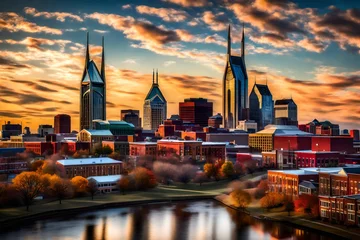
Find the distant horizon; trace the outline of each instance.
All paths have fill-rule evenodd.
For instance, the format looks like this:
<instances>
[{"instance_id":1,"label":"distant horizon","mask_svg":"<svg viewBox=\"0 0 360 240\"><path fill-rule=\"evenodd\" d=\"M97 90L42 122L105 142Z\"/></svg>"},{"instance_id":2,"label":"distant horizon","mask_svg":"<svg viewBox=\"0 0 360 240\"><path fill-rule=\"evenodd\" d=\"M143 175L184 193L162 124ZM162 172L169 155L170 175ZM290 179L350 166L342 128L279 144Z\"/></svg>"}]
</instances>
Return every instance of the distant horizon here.
<instances>
[{"instance_id":1,"label":"distant horizon","mask_svg":"<svg viewBox=\"0 0 360 240\"><path fill-rule=\"evenodd\" d=\"M85 61L86 32L90 32L90 55L100 70L101 36L105 36L105 53L107 88L107 120L120 120L120 111L126 109L140 110L140 116L143 117L143 103L152 83L152 69L159 69L159 86L168 103L168 117L178 113L178 103L187 98L205 98L214 103L213 115L222 112L222 81L226 60L226 46L227 28L230 22L232 31L232 49L239 55L242 24L245 24L245 52L249 81L249 94L255 81L261 84L267 82L274 100L292 97L297 105L299 123L307 123L315 119L339 124L341 129L360 129L360 70L359 65L360 55L360 24L359 3L331 1L317 3L301 2L270 2L262 0L251 0L246 3L234 3L224 0L209 1L205 0L197 1L184 0L139 1L135 4L130 1L85 4L81 1L71 2L66 0L57 5L39 1L30 4L26 1L3 1L0 13L0 122L22 123L23 129L26 125L35 133L39 124L54 124L54 116L58 114L69 114L72 120L72 130L79 131L79 88Z\"/></svg>"}]
</instances>

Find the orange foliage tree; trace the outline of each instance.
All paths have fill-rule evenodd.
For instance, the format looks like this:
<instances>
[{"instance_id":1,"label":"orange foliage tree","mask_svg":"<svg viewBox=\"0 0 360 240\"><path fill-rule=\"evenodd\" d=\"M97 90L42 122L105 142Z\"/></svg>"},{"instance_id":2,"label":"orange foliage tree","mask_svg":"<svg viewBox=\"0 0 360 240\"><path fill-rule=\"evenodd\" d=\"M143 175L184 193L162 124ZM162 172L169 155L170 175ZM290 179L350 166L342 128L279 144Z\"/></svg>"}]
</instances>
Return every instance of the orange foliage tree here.
<instances>
[{"instance_id":1,"label":"orange foliage tree","mask_svg":"<svg viewBox=\"0 0 360 240\"><path fill-rule=\"evenodd\" d=\"M134 188L133 183L133 182L130 176L125 176L123 177L119 180L117 184L118 184L120 190L124 195L125 193L125 192L130 190Z\"/></svg>"},{"instance_id":2,"label":"orange foliage tree","mask_svg":"<svg viewBox=\"0 0 360 240\"><path fill-rule=\"evenodd\" d=\"M29 211L29 207L33 201L35 197L39 196L39 195L44 189L44 184L43 182L40 174L35 172L22 172L13 179L13 182L14 186L19 192L22 198L24 203L26 206L27 211Z\"/></svg>"},{"instance_id":3,"label":"orange foliage tree","mask_svg":"<svg viewBox=\"0 0 360 240\"><path fill-rule=\"evenodd\" d=\"M58 176L54 174L54 175L51 176L50 181L50 188L51 194L59 200L59 204L61 204L63 199L67 197L71 196L72 191L71 182L67 179L63 179Z\"/></svg>"},{"instance_id":4,"label":"orange foliage tree","mask_svg":"<svg viewBox=\"0 0 360 240\"><path fill-rule=\"evenodd\" d=\"M317 210L319 206L319 201L317 196L305 194L301 194L298 199L297 198L294 202L296 212L297 211L303 211L306 213L313 214L314 216L318 216L318 210Z\"/></svg>"},{"instance_id":5,"label":"orange foliage tree","mask_svg":"<svg viewBox=\"0 0 360 240\"><path fill-rule=\"evenodd\" d=\"M268 192L264 197L260 199L260 203L261 207L265 208L269 210L270 209L282 205L284 201L284 196L281 194L272 192Z\"/></svg>"},{"instance_id":6,"label":"orange foliage tree","mask_svg":"<svg viewBox=\"0 0 360 240\"><path fill-rule=\"evenodd\" d=\"M78 196L84 195L87 191L88 181L87 179L81 176L77 176L71 179L71 183L73 187L74 193Z\"/></svg>"},{"instance_id":7,"label":"orange foliage tree","mask_svg":"<svg viewBox=\"0 0 360 240\"><path fill-rule=\"evenodd\" d=\"M221 167L221 171L220 169L222 175L227 178L233 178L235 174L234 166L232 162L231 161L227 161L223 163Z\"/></svg>"},{"instance_id":8,"label":"orange foliage tree","mask_svg":"<svg viewBox=\"0 0 360 240\"><path fill-rule=\"evenodd\" d=\"M230 199L233 205L239 208L244 209L249 205L251 201L251 197L249 193L245 191L238 189L236 189L230 193Z\"/></svg>"},{"instance_id":9,"label":"orange foliage tree","mask_svg":"<svg viewBox=\"0 0 360 240\"><path fill-rule=\"evenodd\" d=\"M149 188L152 188L156 186L156 180L155 176L152 171L142 167L138 167L129 174L134 178L135 182L135 186L137 190L145 190Z\"/></svg>"}]
</instances>

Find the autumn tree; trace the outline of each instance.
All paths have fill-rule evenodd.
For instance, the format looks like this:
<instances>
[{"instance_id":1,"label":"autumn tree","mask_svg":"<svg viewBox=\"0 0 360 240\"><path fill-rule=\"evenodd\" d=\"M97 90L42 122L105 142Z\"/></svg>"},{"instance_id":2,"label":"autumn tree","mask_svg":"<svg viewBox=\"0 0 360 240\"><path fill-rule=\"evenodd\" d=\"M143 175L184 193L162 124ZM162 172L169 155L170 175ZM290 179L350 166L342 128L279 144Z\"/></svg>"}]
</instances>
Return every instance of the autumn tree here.
<instances>
[{"instance_id":1,"label":"autumn tree","mask_svg":"<svg viewBox=\"0 0 360 240\"><path fill-rule=\"evenodd\" d=\"M81 150L76 151L73 155L72 157L75 158L87 158L89 156L89 152L88 150L84 150L80 149Z\"/></svg>"},{"instance_id":2,"label":"autumn tree","mask_svg":"<svg viewBox=\"0 0 360 240\"><path fill-rule=\"evenodd\" d=\"M196 175L197 169L197 167L193 165L189 164L185 164L181 166L180 166L177 173L177 180L185 184L189 183Z\"/></svg>"},{"instance_id":3,"label":"autumn tree","mask_svg":"<svg viewBox=\"0 0 360 240\"><path fill-rule=\"evenodd\" d=\"M210 178L218 175L218 171L215 165L216 164L210 163L206 163L204 166L204 172L208 178Z\"/></svg>"},{"instance_id":4,"label":"autumn tree","mask_svg":"<svg viewBox=\"0 0 360 240\"><path fill-rule=\"evenodd\" d=\"M13 179L13 182L14 186L19 192L22 198L24 203L26 206L27 211L29 211L29 207L33 201L35 197L36 197L43 191L44 187L44 186L43 182L39 173L33 172L22 172Z\"/></svg>"},{"instance_id":5,"label":"autumn tree","mask_svg":"<svg viewBox=\"0 0 360 240\"><path fill-rule=\"evenodd\" d=\"M59 201L59 204L61 204L63 199L70 196L72 188L71 187L71 182L67 179L60 178L59 176L55 175L53 175L50 180L50 189L52 196L56 197Z\"/></svg>"},{"instance_id":6,"label":"autumn tree","mask_svg":"<svg viewBox=\"0 0 360 240\"><path fill-rule=\"evenodd\" d=\"M92 179L88 180L88 182L87 189L90 194L92 198L93 201L94 197L94 196L98 191L99 190L98 187L96 180L95 180L91 178Z\"/></svg>"},{"instance_id":7,"label":"autumn tree","mask_svg":"<svg viewBox=\"0 0 360 240\"><path fill-rule=\"evenodd\" d=\"M34 160L34 161L30 163L30 171L36 171L40 168L41 169L44 163L44 160Z\"/></svg>"},{"instance_id":8,"label":"autumn tree","mask_svg":"<svg viewBox=\"0 0 360 240\"><path fill-rule=\"evenodd\" d=\"M174 164L162 162L160 161L156 161L153 165L153 170L156 177L158 178L159 182L161 182L165 184L169 184L172 179L173 181L176 177L177 173L177 168Z\"/></svg>"},{"instance_id":9,"label":"autumn tree","mask_svg":"<svg viewBox=\"0 0 360 240\"><path fill-rule=\"evenodd\" d=\"M119 183L117 183L120 190L124 195L125 193L125 192L130 190L134 188L133 183L133 178L132 180L130 176L123 176L125 177L121 177L121 179L117 182Z\"/></svg>"},{"instance_id":10,"label":"autumn tree","mask_svg":"<svg viewBox=\"0 0 360 240\"><path fill-rule=\"evenodd\" d=\"M268 210L270 210L272 208L280 206L284 201L284 196L281 194L273 192L268 192L264 197L260 199L260 203L261 207L265 208Z\"/></svg>"},{"instance_id":11,"label":"autumn tree","mask_svg":"<svg viewBox=\"0 0 360 240\"><path fill-rule=\"evenodd\" d=\"M193 180L194 183L199 183L200 187L202 184L202 183L206 182L208 179L208 177L204 174L206 173L198 173Z\"/></svg>"},{"instance_id":12,"label":"autumn tree","mask_svg":"<svg viewBox=\"0 0 360 240\"><path fill-rule=\"evenodd\" d=\"M245 191L238 189L236 189L230 193L230 199L233 205L241 209L245 209L250 203L251 201L251 197L249 193Z\"/></svg>"},{"instance_id":13,"label":"autumn tree","mask_svg":"<svg viewBox=\"0 0 360 240\"><path fill-rule=\"evenodd\" d=\"M94 155L98 156L103 155L108 155L112 154L113 151L111 147L107 145L106 146L102 146L99 142L99 144L96 144L93 151Z\"/></svg>"},{"instance_id":14,"label":"autumn tree","mask_svg":"<svg viewBox=\"0 0 360 240\"><path fill-rule=\"evenodd\" d=\"M155 176L152 171L142 167L138 167L129 174L134 178L135 182L135 186L137 190L145 190L149 188L152 188L156 186L156 180Z\"/></svg>"},{"instance_id":15,"label":"autumn tree","mask_svg":"<svg viewBox=\"0 0 360 240\"><path fill-rule=\"evenodd\" d=\"M300 211L302 210L306 213L312 214L316 216L317 214L317 212L315 210L316 207L318 207L318 197L313 195L303 194L301 194L298 199L297 198L294 202L296 211Z\"/></svg>"},{"instance_id":16,"label":"autumn tree","mask_svg":"<svg viewBox=\"0 0 360 240\"><path fill-rule=\"evenodd\" d=\"M73 187L75 195L78 196L84 195L87 191L88 181L87 179L81 176L77 176L71 179L71 183Z\"/></svg>"},{"instance_id":17,"label":"autumn tree","mask_svg":"<svg viewBox=\"0 0 360 240\"><path fill-rule=\"evenodd\" d=\"M221 167L221 170L220 170L223 176L227 178L233 178L235 173L234 168L234 166L232 162L231 161L227 161L223 163Z\"/></svg>"},{"instance_id":18,"label":"autumn tree","mask_svg":"<svg viewBox=\"0 0 360 240\"><path fill-rule=\"evenodd\" d=\"M266 193L269 189L267 180L261 180L256 189L254 193L254 197L257 199L259 199L265 196Z\"/></svg>"},{"instance_id":19,"label":"autumn tree","mask_svg":"<svg viewBox=\"0 0 360 240\"><path fill-rule=\"evenodd\" d=\"M49 159L47 160L45 160L43 165L38 170L37 169L38 173L43 174L57 175L61 177L65 177L66 175L64 166L61 164L57 163L57 160Z\"/></svg>"},{"instance_id":20,"label":"autumn tree","mask_svg":"<svg viewBox=\"0 0 360 240\"><path fill-rule=\"evenodd\" d=\"M242 164L240 162L236 161L234 165L234 170L235 174L239 176L244 174L244 170Z\"/></svg>"}]
</instances>

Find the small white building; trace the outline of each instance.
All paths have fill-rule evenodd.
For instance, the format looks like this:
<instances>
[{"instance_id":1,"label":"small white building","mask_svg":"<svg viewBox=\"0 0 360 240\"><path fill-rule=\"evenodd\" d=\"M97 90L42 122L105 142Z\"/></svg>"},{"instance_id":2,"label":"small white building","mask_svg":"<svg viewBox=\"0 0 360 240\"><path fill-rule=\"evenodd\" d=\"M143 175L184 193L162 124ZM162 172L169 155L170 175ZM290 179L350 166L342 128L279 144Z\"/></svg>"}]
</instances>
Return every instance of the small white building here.
<instances>
[{"instance_id":1,"label":"small white building","mask_svg":"<svg viewBox=\"0 0 360 240\"><path fill-rule=\"evenodd\" d=\"M88 180L93 179L97 182L97 187L98 185L99 192L103 193L107 193L120 190L119 189L117 183L120 179L121 179L122 175L110 175L106 176L91 176L87 178Z\"/></svg>"}]
</instances>

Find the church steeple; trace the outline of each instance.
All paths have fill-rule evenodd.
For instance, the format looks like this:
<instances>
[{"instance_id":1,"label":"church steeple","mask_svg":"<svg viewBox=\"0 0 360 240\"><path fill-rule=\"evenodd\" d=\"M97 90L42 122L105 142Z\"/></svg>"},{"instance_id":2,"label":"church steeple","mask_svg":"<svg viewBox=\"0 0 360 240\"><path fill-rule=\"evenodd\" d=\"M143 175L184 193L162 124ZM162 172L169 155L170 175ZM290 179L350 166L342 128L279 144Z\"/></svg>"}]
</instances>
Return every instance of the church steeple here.
<instances>
[{"instance_id":1,"label":"church steeple","mask_svg":"<svg viewBox=\"0 0 360 240\"><path fill-rule=\"evenodd\" d=\"M104 82L105 82L105 55L104 51L105 53L104 44L104 35L102 38L102 56L101 71L101 76Z\"/></svg>"},{"instance_id":2,"label":"church steeple","mask_svg":"<svg viewBox=\"0 0 360 240\"><path fill-rule=\"evenodd\" d=\"M241 56L245 64L245 36L244 29L245 31L244 22L243 24L242 38L241 43Z\"/></svg>"},{"instance_id":3,"label":"church steeple","mask_svg":"<svg viewBox=\"0 0 360 240\"><path fill-rule=\"evenodd\" d=\"M229 23L228 30L228 40L227 38L228 43L227 48L227 53L230 57L231 53L231 27Z\"/></svg>"}]
</instances>

